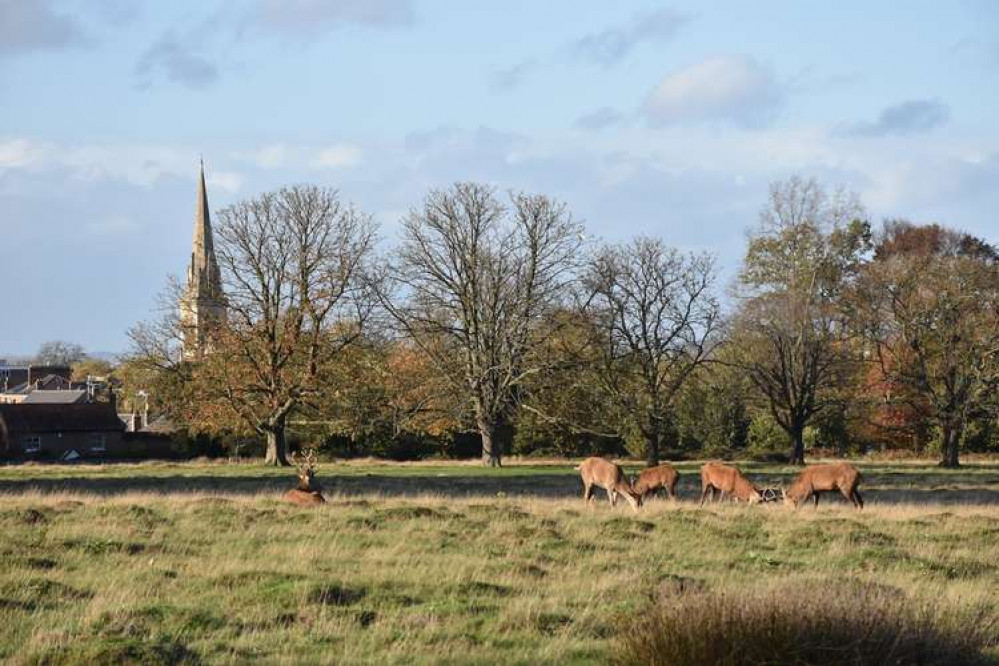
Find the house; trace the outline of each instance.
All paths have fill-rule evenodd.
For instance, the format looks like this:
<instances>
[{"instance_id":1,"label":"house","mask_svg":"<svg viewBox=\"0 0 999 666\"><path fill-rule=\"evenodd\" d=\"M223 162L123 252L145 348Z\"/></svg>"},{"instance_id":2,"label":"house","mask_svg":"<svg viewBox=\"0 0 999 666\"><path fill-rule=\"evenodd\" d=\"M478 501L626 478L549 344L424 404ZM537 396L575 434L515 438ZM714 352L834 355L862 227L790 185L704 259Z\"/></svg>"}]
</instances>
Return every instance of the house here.
<instances>
[{"instance_id":1,"label":"house","mask_svg":"<svg viewBox=\"0 0 999 666\"><path fill-rule=\"evenodd\" d=\"M27 393L20 404L78 404L85 403L90 401L90 393L85 389L36 389Z\"/></svg>"},{"instance_id":2,"label":"house","mask_svg":"<svg viewBox=\"0 0 999 666\"><path fill-rule=\"evenodd\" d=\"M25 401L28 395L37 390L48 391L62 391L87 387L71 381L71 369L67 366L16 366L0 365L0 403L16 404Z\"/></svg>"},{"instance_id":3,"label":"house","mask_svg":"<svg viewBox=\"0 0 999 666\"><path fill-rule=\"evenodd\" d=\"M126 426L118 417L114 404L94 402L70 404L0 404L0 456L7 458L49 459L104 458L121 457L125 452L122 435Z\"/></svg>"}]
</instances>

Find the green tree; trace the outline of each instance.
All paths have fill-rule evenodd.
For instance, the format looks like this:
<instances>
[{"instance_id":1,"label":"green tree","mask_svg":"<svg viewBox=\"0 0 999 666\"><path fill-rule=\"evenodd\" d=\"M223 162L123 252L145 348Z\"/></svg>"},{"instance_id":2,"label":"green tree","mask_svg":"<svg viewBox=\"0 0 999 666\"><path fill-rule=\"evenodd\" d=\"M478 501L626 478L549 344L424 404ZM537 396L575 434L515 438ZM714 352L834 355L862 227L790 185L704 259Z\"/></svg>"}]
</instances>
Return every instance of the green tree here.
<instances>
[{"instance_id":1,"label":"green tree","mask_svg":"<svg viewBox=\"0 0 999 666\"><path fill-rule=\"evenodd\" d=\"M791 461L797 464L804 464L805 429L816 415L843 400L842 391L849 379L854 351L840 298L855 278L870 247L870 230L856 197L840 189L830 194L815 181L794 177L788 181L771 185L769 200L760 215L760 224L751 235L739 279L741 302L733 324L733 340L738 352L735 363L742 368L757 390L769 412L791 441Z\"/></svg>"}]
</instances>

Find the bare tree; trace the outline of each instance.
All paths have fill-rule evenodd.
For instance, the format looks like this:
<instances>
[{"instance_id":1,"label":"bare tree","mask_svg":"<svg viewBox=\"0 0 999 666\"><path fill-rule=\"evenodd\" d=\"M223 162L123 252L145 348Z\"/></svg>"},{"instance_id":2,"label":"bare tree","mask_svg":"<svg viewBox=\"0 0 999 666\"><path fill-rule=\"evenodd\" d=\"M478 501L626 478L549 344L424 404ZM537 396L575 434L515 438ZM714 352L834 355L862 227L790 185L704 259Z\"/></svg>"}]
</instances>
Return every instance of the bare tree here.
<instances>
[{"instance_id":1,"label":"bare tree","mask_svg":"<svg viewBox=\"0 0 999 666\"><path fill-rule=\"evenodd\" d=\"M565 285L574 278L576 256L583 239L582 229L572 218L565 205L542 195L512 193L508 204L502 202L491 187L474 183L458 183L447 189L431 191L421 206L412 210L403 222L403 238L383 302L406 334L432 362L436 372L467 392L481 442L483 463L497 467L512 438L511 420L522 394L525 379L548 362L536 354L540 321L566 295Z\"/></svg>"},{"instance_id":2,"label":"bare tree","mask_svg":"<svg viewBox=\"0 0 999 666\"><path fill-rule=\"evenodd\" d=\"M319 394L324 375L334 357L357 340L373 306L364 278L365 263L373 248L374 230L369 218L341 201L336 191L310 186L297 186L274 191L224 209L217 215L215 247L221 271L228 318L208 334L207 353L194 360L184 360L179 349L184 335L178 315L181 291L173 289L174 304L162 320L136 327L131 334L137 358L180 376L190 385L191 399L185 405L191 419L231 415L267 440L266 463L287 466L285 432L289 416Z\"/></svg>"},{"instance_id":3,"label":"bare tree","mask_svg":"<svg viewBox=\"0 0 999 666\"><path fill-rule=\"evenodd\" d=\"M69 367L85 358L86 354L82 345L75 343L59 340L43 342L40 346L33 362L39 365Z\"/></svg>"},{"instance_id":4,"label":"bare tree","mask_svg":"<svg viewBox=\"0 0 999 666\"><path fill-rule=\"evenodd\" d=\"M840 190L829 195L816 181L795 177L786 182L771 185L769 202L761 213L759 228L751 235L740 279L742 302L733 331L737 362L762 396L775 421L787 433L792 444L791 462L804 464L804 430L814 416L842 399L838 392L848 376L852 350L840 300L846 286L855 277L870 240L869 226L860 219L864 212L855 196Z\"/></svg>"},{"instance_id":5,"label":"bare tree","mask_svg":"<svg viewBox=\"0 0 999 666\"><path fill-rule=\"evenodd\" d=\"M591 263L584 279L587 309L595 320L596 346L600 351L593 367L602 392L640 431L644 439L648 466L657 465L674 398L693 373L707 361L717 341L719 305L712 291L715 275L713 261L708 255L687 256L655 239L640 238L629 244L605 248Z\"/></svg>"}]
</instances>

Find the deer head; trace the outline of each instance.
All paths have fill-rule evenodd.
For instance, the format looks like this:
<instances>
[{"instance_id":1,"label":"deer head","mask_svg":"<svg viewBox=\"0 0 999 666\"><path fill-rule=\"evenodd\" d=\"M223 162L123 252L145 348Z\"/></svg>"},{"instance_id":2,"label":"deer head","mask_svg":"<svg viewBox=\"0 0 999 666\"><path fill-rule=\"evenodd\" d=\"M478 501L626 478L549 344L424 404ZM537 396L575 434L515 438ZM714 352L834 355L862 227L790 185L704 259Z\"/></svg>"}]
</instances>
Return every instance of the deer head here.
<instances>
[{"instance_id":1,"label":"deer head","mask_svg":"<svg viewBox=\"0 0 999 666\"><path fill-rule=\"evenodd\" d=\"M299 489L310 491L316 489L315 478L317 467L317 450L313 448L304 450L301 454L297 453L292 453L291 460L296 467L299 480Z\"/></svg>"}]
</instances>

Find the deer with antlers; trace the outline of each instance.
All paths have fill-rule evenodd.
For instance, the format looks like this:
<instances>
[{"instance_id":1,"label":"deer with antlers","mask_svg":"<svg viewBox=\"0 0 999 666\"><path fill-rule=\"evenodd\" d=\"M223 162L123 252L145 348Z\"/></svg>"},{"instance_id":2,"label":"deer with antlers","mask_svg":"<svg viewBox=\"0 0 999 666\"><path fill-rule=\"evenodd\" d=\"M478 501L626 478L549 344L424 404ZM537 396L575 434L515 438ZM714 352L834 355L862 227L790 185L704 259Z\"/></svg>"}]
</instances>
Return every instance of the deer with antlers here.
<instances>
[{"instance_id":1,"label":"deer with antlers","mask_svg":"<svg viewBox=\"0 0 999 666\"><path fill-rule=\"evenodd\" d=\"M317 449L309 449L304 451L302 455L294 452L291 456L291 460L296 467L299 480L298 486L286 492L283 500L302 506L321 504L327 502L316 479L317 461Z\"/></svg>"},{"instance_id":2,"label":"deer with antlers","mask_svg":"<svg viewBox=\"0 0 999 666\"><path fill-rule=\"evenodd\" d=\"M751 504L774 501L777 493L771 489L760 489L746 478L740 470L735 467L716 462L708 462L701 467L702 493L700 502L702 506L706 498L710 497L713 502L717 491L722 499L728 498L745 501Z\"/></svg>"}]
</instances>

